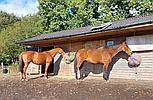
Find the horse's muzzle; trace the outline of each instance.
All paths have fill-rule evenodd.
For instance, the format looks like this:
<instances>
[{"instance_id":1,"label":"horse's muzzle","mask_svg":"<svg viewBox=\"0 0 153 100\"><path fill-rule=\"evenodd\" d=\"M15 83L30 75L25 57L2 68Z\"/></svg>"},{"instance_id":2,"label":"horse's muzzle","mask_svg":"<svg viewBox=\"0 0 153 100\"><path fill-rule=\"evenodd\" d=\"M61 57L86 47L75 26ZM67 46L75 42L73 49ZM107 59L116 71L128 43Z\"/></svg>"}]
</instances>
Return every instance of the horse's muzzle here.
<instances>
[{"instance_id":1,"label":"horse's muzzle","mask_svg":"<svg viewBox=\"0 0 153 100\"><path fill-rule=\"evenodd\" d=\"M62 56L66 55L65 54L65 52L61 53Z\"/></svg>"}]
</instances>

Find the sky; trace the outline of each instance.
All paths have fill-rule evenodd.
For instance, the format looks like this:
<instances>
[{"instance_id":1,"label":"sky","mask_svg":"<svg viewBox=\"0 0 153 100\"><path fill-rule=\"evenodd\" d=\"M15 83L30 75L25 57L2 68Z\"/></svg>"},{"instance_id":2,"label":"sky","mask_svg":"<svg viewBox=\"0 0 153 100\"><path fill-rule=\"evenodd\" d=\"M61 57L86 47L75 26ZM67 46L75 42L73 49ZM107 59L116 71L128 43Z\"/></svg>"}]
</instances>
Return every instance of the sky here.
<instances>
[{"instance_id":1,"label":"sky","mask_svg":"<svg viewBox=\"0 0 153 100\"><path fill-rule=\"evenodd\" d=\"M38 1L36 0L0 0L0 10L3 11L7 12L8 13L14 13L16 16L21 17L26 16L24 15L29 15L30 13L30 15L34 14L38 12L38 7L37 9L38 3Z\"/></svg>"}]
</instances>

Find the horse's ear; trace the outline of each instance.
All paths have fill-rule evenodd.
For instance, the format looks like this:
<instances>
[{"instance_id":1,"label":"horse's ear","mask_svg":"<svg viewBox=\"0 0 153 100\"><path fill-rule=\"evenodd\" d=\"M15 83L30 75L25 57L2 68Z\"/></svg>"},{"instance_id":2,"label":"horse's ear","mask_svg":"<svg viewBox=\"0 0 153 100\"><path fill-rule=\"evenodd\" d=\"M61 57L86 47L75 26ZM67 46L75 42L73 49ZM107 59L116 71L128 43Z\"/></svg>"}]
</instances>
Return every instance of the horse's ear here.
<instances>
[{"instance_id":1,"label":"horse's ear","mask_svg":"<svg viewBox=\"0 0 153 100\"><path fill-rule=\"evenodd\" d=\"M126 45L127 44L125 40L122 44Z\"/></svg>"}]
</instances>

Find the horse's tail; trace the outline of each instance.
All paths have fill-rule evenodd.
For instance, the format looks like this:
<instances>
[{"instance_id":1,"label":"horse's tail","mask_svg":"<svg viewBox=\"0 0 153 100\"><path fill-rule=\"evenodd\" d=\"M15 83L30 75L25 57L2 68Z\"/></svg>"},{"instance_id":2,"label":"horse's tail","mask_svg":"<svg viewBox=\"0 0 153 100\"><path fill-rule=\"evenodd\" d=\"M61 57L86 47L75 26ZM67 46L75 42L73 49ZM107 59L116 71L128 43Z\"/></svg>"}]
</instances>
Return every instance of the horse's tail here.
<instances>
[{"instance_id":1,"label":"horse's tail","mask_svg":"<svg viewBox=\"0 0 153 100\"><path fill-rule=\"evenodd\" d=\"M20 54L19 57L19 70L22 74L23 72L24 64L22 56L22 54Z\"/></svg>"}]
</instances>

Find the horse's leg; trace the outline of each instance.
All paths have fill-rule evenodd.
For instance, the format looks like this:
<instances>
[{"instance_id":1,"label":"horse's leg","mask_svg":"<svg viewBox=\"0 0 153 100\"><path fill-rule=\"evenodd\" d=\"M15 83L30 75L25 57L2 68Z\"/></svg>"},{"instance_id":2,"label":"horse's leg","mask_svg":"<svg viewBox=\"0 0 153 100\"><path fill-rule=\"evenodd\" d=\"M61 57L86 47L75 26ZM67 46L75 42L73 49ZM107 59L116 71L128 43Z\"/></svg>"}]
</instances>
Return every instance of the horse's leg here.
<instances>
[{"instance_id":1,"label":"horse's leg","mask_svg":"<svg viewBox=\"0 0 153 100\"><path fill-rule=\"evenodd\" d=\"M77 78L78 80L81 79L80 70L81 64L84 62L82 61L77 61L77 67L76 65L77 69Z\"/></svg>"},{"instance_id":2,"label":"horse's leg","mask_svg":"<svg viewBox=\"0 0 153 100\"><path fill-rule=\"evenodd\" d=\"M80 69L78 67L77 70L77 79L79 80L81 77L80 73Z\"/></svg>"},{"instance_id":3,"label":"horse's leg","mask_svg":"<svg viewBox=\"0 0 153 100\"><path fill-rule=\"evenodd\" d=\"M51 63L46 63L45 70L45 79L48 79L48 68L50 64Z\"/></svg>"},{"instance_id":4,"label":"horse's leg","mask_svg":"<svg viewBox=\"0 0 153 100\"><path fill-rule=\"evenodd\" d=\"M23 81L24 80L22 71L21 73L20 80Z\"/></svg>"},{"instance_id":5,"label":"horse's leg","mask_svg":"<svg viewBox=\"0 0 153 100\"><path fill-rule=\"evenodd\" d=\"M20 80L24 81L22 80L24 80L23 75L24 62L21 55L19 57L19 69L21 73L20 76Z\"/></svg>"},{"instance_id":6,"label":"horse's leg","mask_svg":"<svg viewBox=\"0 0 153 100\"><path fill-rule=\"evenodd\" d=\"M110 79L109 78L108 67L109 63L104 63L103 68L103 78L106 80Z\"/></svg>"},{"instance_id":7,"label":"horse's leg","mask_svg":"<svg viewBox=\"0 0 153 100\"><path fill-rule=\"evenodd\" d=\"M29 64L28 62L26 63L25 64L23 70L24 78L27 82L28 80L26 76L26 71Z\"/></svg>"}]
</instances>

